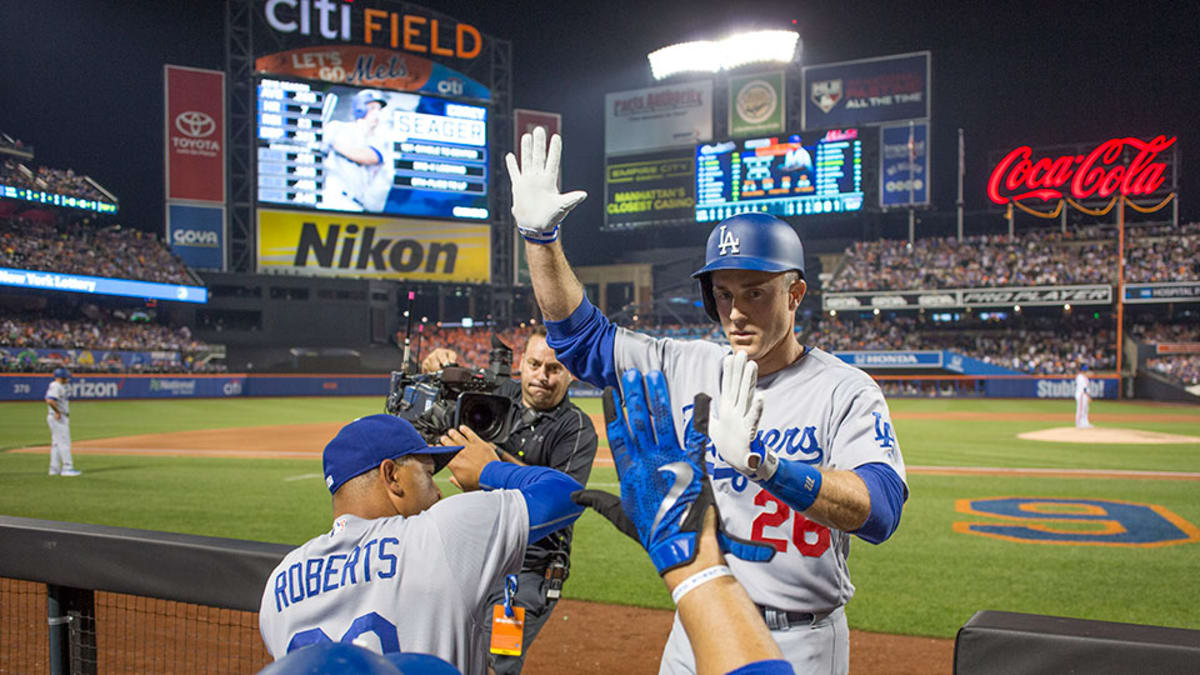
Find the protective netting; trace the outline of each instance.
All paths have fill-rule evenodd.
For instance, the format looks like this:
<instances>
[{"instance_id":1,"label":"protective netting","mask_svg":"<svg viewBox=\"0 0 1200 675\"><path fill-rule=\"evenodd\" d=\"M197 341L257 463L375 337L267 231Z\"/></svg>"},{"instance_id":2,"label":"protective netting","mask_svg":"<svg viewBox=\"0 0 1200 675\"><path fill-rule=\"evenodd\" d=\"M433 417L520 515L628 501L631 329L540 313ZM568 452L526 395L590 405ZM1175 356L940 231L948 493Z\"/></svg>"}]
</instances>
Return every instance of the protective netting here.
<instances>
[{"instance_id":1,"label":"protective netting","mask_svg":"<svg viewBox=\"0 0 1200 675\"><path fill-rule=\"evenodd\" d=\"M154 673L254 673L271 661L258 632L256 613L114 593L95 592L93 609L89 611L86 602L76 603L68 625L70 636L70 673L121 672ZM47 623L47 587L43 584L0 579L0 673L33 673L49 671L49 635Z\"/></svg>"}]
</instances>

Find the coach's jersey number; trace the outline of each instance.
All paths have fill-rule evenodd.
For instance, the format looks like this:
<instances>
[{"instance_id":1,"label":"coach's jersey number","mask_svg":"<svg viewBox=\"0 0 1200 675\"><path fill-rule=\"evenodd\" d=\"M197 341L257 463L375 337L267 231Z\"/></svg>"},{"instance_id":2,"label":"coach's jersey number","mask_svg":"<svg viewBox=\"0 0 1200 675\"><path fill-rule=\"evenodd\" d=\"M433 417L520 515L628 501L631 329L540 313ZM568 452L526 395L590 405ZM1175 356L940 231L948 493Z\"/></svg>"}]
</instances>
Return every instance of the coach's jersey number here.
<instances>
[{"instance_id":1,"label":"coach's jersey number","mask_svg":"<svg viewBox=\"0 0 1200 675\"><path fill-rule=\"evenodd\" d=\"M830 529L809 520L798 512L793 514L792 509L765 490L761 490L755 495L754 502L756 506L763 506L767 508L753 520L750 540L772 546L781 553L787 553L789 539L783 538L769 537L764 534L764 529L780 527L785 524L789 517L793 516L790 541L803 556L812 557L820 557L830 546Z\"/></svg>"},{"instance_id":2,"label":"coach's jersey number","mask_svg":"<svg viewBox=\"0 0 1200 675\"><path fill-rule=\"evenodd\" d=\"M956 532L1022 543L1132 547L1156 547L1200 541L1200 529L1161 505L1095 499L1032 497L995 497L979 499L958 499L955 509L960 513L997 519L986 522L954 522Z\"/></svg>"},{"instance_id":3,"label":"coach's jersey number","mask_svg":"<svg viewBox=\"0 0 1200 675\"><path fill-rule=\"evenodd\" d=\"M353 643L361 636L366 633L374 633L379 641L379 645L382 653L392 653L401 651L398 640L398 633L395 625L375 612L370 612L356 618L339 641L345 643ZM287 653L314 644L332 642L331 638L320 628L313 628L295 633L287 645Z\"/></svg>"}]
</instances>

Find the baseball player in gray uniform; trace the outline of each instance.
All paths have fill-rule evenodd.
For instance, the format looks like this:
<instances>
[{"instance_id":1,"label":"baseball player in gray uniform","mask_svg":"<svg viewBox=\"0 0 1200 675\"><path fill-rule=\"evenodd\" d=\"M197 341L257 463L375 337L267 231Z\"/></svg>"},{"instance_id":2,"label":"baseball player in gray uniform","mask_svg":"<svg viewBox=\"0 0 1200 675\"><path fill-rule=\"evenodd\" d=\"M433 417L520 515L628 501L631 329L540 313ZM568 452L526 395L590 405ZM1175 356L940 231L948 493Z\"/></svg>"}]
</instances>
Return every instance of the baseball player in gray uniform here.
<instances>
[{"instance_id":1,"label":"baseball player in gray uniform","mask_svg":"<svg viewBox=\"0 0 1200 675\"><path fill-rule=\"evenodd\" d=\"M260 606L260 631L268 650L276 659L310 644L335 641L360 645L381 653L408 652L432 654L448 661L468 675L483 675L487 670L488 638L478 619L490 588L519 570L527 543L573 523L583 509L572 502L569 495L583 486L565 474L543 467L528 467L497 461L494 452L458 447L429 447L410 422L387 415L372 415L346 425L326 447L323 454L325 481L333 497L333 528L289 553L268 578ZM465 493L443 500L432 476L447 464Z\"/></svg>"},{"instance_id":2,"label":"baseball player in gray uniform","mask_svg":"<svg viewBox=\"0 0 1200 675\"><path fill-rule=\"evenodd\" d=\"M53 371L54 378L50 383L44 398L48 406L47 422L51 432L51 448L49 470L49 475L78 476L82 473L74 469L71 451L71 441L69 419L69 391L66 385L70 378L70 372L65 368L60 367Z\"/></svg>"},{"instance_id":3,"label":"baseball player in gray uniform","mask_svg":"<svg viewBox=\"0 0 1200 675\"><path fill-rule=\"evenodd\" d=\"M619 386L618 374L629 368L663 371L675 409L674 422L678 434L690 422L693 396L706 392L719 401L710 417L706 463L725 532L777 549L769 563L729 559L729 567L759 608L785 658L800 672L847 673L849 665L848 630L843 608L854 592L846 562L851 534L875 544L888 539L897 527L908 491L903 460L882 392L868 375L819 349L802 346L794 337L795 313L805 293L803 246L792 227L766 214L740 214L719 223L708 237L705 265L696 272L707 314L722 325L730 347L707 342L657 339L616 327L587 301L558 241L559 223L587 194L579 191L560 195L557 187L561 141L556 135L547 146L543 130L522 137L522 164L510 154L506 159L513 186L513 215L524 239L534 288L556 356L579 378L598 386ZM677 618L659 667L663 673L695 673L695 661L685 633Z\"/></svg>"},{"instance_id":4,"label":"baseball player in gray uniform","mask_svg":"<svg viewBox=\"0 0 1200 675\"><path fill-rule=\"evenodd\" d=\"M356 93L351 102L352 121L334 121L327 124L324 131L324 149L327 154L323 164L326 174L322 202L325 208L347 211L367 211L378 212L384 209L394 176L393 153L387 134L389 128L383 118L383 110L389 101L377 90L363 90Z\"/></svg>"}]
</instances>

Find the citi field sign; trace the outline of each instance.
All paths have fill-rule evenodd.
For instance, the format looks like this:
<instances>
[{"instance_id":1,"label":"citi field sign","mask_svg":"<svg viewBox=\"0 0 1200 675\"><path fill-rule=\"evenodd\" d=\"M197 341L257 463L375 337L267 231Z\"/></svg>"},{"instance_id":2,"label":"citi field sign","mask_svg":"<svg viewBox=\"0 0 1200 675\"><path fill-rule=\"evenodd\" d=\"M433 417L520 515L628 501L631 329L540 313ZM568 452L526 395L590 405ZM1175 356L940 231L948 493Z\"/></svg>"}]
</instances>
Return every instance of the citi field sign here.
<instances>
[{"instance_id":1,"label":"citi field sign","mask_svg":"<svg viewBox=\"0 0 1200 675\"><path fill-rule=\"evenodd\" d=\"M1031 146L1020 146L1006 153L992 170L987 185L987 195L992 202L1000 205L1030 199L1053 201L1069 198L1078 201L1115 198L1116 194L1131 198L1153 195L1163 189L1169 166L1174 164L1173 149L1178 137L1159 136L1148 141L1131 137L1109 139L1086 152L1037 157Z\"/></svg>"},{"instance_id":2,"label":"citi field sign","mask_svg":"<svg viewBox=\"0 0 1200 675\"><path fill-rule=\"evenodd\" d=\"M483 37L475 26L443 17L439 19L421 15L366 6L366 2L349 0L267 0L262 5L262 15L268 27L276 33L307 38L311 41L340 41L423 54L468 60L477 58L482 53Z\"/></svg>"}]
</instances>

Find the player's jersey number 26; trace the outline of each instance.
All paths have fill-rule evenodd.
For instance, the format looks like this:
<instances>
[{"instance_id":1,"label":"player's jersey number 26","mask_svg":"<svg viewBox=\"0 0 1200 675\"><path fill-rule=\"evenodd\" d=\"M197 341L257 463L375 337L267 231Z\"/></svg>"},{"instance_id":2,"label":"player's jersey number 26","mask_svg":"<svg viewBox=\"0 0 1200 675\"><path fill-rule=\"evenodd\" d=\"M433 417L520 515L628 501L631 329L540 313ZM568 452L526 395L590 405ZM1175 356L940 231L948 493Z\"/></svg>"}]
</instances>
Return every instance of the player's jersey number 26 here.
<instances>
[{"instance_id":1,"label":"player's jersey number 26","mask_svg":"<svg viewBox=\"0 0 1200 675\"><path fill-rule=\"evenodd\" d=\"M829 529L804 517L801 513L792 511L790 507L765 490L761 490L754 496L754 504L765 508L752 522L751 537L752 541L773 546L779 553L786 553L792 545L801 555L809 557L819 557L829 549L831 541Z\"/></svg>"}]
</instances>

